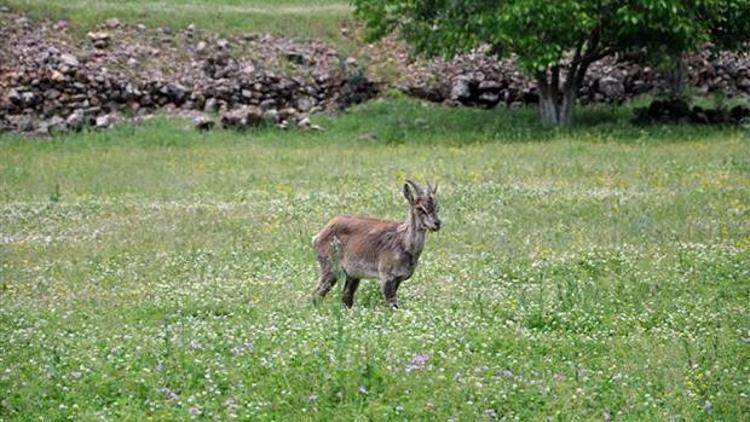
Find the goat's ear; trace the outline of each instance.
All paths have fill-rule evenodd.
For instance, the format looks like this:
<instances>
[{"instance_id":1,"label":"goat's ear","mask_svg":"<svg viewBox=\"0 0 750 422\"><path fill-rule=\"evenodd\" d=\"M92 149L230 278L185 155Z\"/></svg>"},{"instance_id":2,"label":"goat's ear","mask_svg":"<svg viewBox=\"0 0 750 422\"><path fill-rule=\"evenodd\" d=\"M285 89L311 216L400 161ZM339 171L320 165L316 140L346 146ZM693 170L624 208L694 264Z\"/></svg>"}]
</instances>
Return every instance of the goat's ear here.
<instances>
[{"instance_id":1,"label":"goat's ear","mask_svg":"<svg viewBox=\"0 0 750 422\"><path fill-rule=\"evenodd\" d=\"M407 200L410 205L413 205L415 201L414 194L411 187L409 183L408 182L403 184L403 192L404 196Z\"/></svg>"},{"instance_id":2,"label":"goat's ear","mask_svg":"<svg viewBox=\"0 0 750 422\"><path fill-rule=\"evenodd\" d=\"M428 182L428 192L433 195L434 195L437 193L438 185L436 184L433 185L432 183Z\"/></svg>"}]
</instances>

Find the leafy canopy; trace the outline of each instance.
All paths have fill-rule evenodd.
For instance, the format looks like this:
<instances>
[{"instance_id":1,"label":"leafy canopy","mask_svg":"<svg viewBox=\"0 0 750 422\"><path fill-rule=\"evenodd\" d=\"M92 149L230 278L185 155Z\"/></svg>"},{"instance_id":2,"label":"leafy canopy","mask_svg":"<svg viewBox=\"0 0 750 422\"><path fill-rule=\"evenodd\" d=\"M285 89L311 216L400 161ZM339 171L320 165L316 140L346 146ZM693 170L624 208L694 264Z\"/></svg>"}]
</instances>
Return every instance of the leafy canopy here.
<instances>
[{"instance_id":1,"label":"leafy canopy","mask_svg":"<svg viewBox=\"0 0 750 422\"><path fill-rule=\"evenodd\" d=\"M643 48L657 54L672 54L697 49L709 42L719 48L739 48L750 39L750 0L500 0L353 0L357 16L366 22L368 38L375 39L397 29L416 51L423 54L450 56L469 50L482 44L487 44L499 55L517 54L520 67L533 74L565 63L566 53L590 46L596 47L587 52L595 59L614 52Z\"/></svg>"}]
</instances>

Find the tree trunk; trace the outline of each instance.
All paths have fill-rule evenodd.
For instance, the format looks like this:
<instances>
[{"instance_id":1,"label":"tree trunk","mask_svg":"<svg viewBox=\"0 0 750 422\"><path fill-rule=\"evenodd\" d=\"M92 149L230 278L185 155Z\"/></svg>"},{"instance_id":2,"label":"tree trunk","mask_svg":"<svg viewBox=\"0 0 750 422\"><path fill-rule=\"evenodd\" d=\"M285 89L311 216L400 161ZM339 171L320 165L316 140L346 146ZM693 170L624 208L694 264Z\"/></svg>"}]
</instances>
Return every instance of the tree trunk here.
<instances>
[{"instance_id":1,"label":"tree trunk","mask_svg":"<svg viewBox=\"0 0 750 422\"><path fill-rule=\"evenodd\" d=\"M566 65L558 64L541 71L536 74L537 85L540 99L539 104L540 117L543 124L558 126L568 126L572 124L575 105L579 88L583 83L585 75L590 64L614 52L613 48L601 47L601 28L596 27L591 33L588 38L579 42L576 47L572 59Z\"/></svg>"},{"instance_id":2,"label":"tree trunk","mask_svg":"<svg viewBox=\"0 0 750 422\"><path fill-rule=\"evenodd\" d=\"M669 99L684 99L685 95L685 89L687 77L687 67L681 53L676 53L671 58L671 68L667 73L666 77L667 83L667 90L666 94Z\"/></svg>"},{"instance_id":3,"label":"tree trunk","mask_svg":"<svg viewBox=\"0 0 750 422\"><path fill-rule=\"evenodd\" d=\"M573 114L576 101L577 87L570 87L565 91L561 93L556 90L544 89L539 88L540 93L539 110L542 123L547 125L562 126L569 126L573 120Z\"/></svg>"}]
</instances>

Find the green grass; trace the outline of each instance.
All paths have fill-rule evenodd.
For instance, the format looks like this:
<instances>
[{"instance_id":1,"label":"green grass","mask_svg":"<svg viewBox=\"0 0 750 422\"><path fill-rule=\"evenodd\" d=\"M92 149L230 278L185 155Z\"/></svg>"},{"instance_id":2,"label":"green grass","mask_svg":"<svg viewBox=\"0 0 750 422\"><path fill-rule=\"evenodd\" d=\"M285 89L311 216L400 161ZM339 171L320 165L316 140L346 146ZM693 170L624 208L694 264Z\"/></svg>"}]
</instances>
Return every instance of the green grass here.
<instances>
[{"instance_id":1,"label":"green grass","mask_svg":"<svg viewBox=\"0 0 750 422\"><path fill-rule=\"evenodd\" d=\"M211 0L210 5L204 0L0 0L0 5L4 4L16 10L25 12L35 17L70 20L75 30L84 33L109 18L117 17L123 21L134 24L140 23L150 26L168 26L178 30L192 23L200 28L227 34L237 33L268 32L293 37L323 39L340 45L348 43L340 36L340 28L351 21L351 10L347 0Z\"/></svg>"},{"instance_id":2,"label":"green grass","mask_svg":"<svg viewBox=\"0 0 750 422\"><path fill-rule=\"evenodd\" d=\"M531 111L448 109L390 97L334 117L317 116L326 132L313 134L273 130L194 132L184 122L160 119L143 126L67 135L46 141L0 137L0 396L0 419L187 418L191 416L272 420L482 420L492 416L533 420L601 420L606 411L616 419L748 419L750 264L750 152L745 129L686 126L630 126L625 109L583 109L575 129L550 131L536 126ZM315 307L309 299L318 274L309 239L334 214L349 213L401 218L406 212L399 188L406 177L440 182L443 231L429 238L418 271L399 291L401 310L386 310L375 282L363 282L351 313L340 307L340 283L323 303ZM422 368L409 368L416 354L430 357Z\"/></svg>"}]
</instances>

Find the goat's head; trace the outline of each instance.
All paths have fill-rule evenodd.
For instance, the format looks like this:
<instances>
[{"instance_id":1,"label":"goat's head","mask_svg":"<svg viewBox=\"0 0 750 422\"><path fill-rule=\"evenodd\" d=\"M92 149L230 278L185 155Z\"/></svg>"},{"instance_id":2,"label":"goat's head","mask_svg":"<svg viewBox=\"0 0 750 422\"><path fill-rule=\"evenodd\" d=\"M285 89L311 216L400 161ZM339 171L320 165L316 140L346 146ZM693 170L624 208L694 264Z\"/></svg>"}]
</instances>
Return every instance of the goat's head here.
<instances>
[{"instance_id":1,"label":"goat's head","mask_svg":"<svg viewBox=\"0 0 750 422\"><path fill-rule=\"evenodd\" d=\"M403 191L405 197L409 203L413 215L419 228L437 232L441 226L441 222L438 214L439 210L437 195L437 185L433 186L429 181L426 193L418 184L408 179L404 184Z\"/></svg>"}]
</instances>

